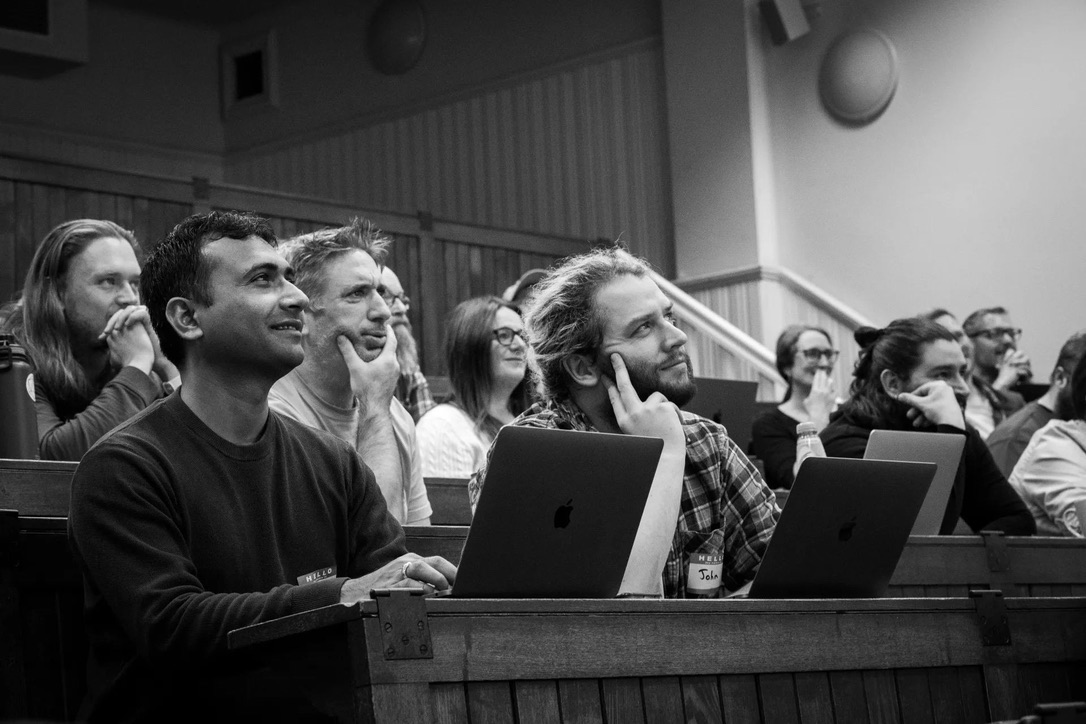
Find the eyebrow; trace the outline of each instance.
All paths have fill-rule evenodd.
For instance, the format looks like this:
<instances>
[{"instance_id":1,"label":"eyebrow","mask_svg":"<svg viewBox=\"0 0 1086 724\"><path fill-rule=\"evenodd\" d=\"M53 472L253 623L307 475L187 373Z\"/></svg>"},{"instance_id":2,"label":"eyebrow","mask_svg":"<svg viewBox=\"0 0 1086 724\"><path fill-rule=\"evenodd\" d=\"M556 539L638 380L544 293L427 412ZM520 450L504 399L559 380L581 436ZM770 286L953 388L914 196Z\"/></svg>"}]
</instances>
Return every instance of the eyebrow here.
<instances>
[{"instance_id":1,"label":"eyebrow","mask_svg":"<svg viewBox=\"0 0 1086 724\"><path fill-rule=\"evenodd\" d=\"M270 272L281 273L285 276L293 272L292 268L288 266L283 267L273 262L264 262L254 265L245 271L242 277L249 277L259 272Z\"/></svg>"}]
</instances>

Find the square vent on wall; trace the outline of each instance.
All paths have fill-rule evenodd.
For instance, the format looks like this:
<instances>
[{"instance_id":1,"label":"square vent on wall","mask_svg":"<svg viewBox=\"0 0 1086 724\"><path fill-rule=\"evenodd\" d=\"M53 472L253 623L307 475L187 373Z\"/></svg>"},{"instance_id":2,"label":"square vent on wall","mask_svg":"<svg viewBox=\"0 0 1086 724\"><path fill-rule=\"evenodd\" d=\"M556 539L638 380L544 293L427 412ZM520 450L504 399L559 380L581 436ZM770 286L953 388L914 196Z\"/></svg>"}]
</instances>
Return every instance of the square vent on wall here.
<instances>
[{"instance_id":1,"label":"square vent on wall","mask_svg":"<svg viewBox=\"0 0 1086 724\"><path fill-rule=\"evenodd\" d=\"M86 63L88 58L87 0L0 0L0 73L28 78L47 77Z\"/></svg>"},{"instance_id":2,"label":"square vent on wall","mask_svg":"<svg viewBox=\"0 0 1086 724\"><path fill-rule=\"evenodd\" d=\"M224 43L221 47L220 55L222 100L224 118L278 107L277 57L275 31L270 31L264 35L252 38Z\"/></svg>"}]
</instances>

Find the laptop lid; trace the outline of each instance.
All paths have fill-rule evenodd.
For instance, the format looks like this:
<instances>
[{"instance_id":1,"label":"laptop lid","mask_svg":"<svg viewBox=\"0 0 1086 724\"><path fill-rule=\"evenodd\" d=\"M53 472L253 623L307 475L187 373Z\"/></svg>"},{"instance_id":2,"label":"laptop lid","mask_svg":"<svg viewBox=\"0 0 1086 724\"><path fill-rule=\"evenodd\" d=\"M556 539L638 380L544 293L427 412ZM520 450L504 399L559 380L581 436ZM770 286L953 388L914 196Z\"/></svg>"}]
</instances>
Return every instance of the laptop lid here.
<instances>
[{"instance_id":1,"label":"laptop lid","mask_svg":"<svg viewBox=\"0 0 1086 724\"><path fill-rule=\"evenodd\" d=\"M505 426L495 440L485 482L464 547L452 595L458 597L601 598L617 595L664 444L657 438L590 432Z\"/></svg>"},{"instance_id":2,"label":"laptop lid","mask_svg":"<svg viewBox=\"0 0 1086 724\"><path fill-rule=\"evenodd\" d=\"M947 504L961 461L966 440L966 435L913 431L873 430L869 438L864 458L870 459L927 462L937 464L937 471L911 531L911 535L939 535Z\"/></svg>"},{"instance_id":3,"label":"laptop lid","mask_svg":"<svg viewBox=\"0 0 1086 724\"><path fill-rule=\"evenodd\" d=\"M749 593L750 598L836 598L883 597L937 467L931 463L812 457L803 461Z\"/></svg>"},{"instance_id":4,"label":"laptop lid","mask_svg":"<svg viewBox=\"0 0 1086 724\"><path fill-rule=\"evenodd\" d=\"M748 448L752 434L752 427L756 412L755 400L758 388L758 382L723 379L695 377L697 392L693 399L683 406L683 409L721 424L727 429L729 437L745 452Z\"/></svg>"}]
</instances>

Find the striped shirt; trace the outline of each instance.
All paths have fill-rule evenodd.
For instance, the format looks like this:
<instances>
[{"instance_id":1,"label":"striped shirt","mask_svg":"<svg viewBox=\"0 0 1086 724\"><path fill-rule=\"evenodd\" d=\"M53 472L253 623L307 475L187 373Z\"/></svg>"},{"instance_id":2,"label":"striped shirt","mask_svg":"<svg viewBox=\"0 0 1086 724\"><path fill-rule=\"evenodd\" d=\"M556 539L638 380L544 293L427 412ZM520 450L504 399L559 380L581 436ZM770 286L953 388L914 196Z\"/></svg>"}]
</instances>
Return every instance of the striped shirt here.
<instances>
[{"instance_id":1,"label":"striped shirt","mask_svg":"<svg viewBox=\"0 0 1086 724\"><path fill-rule=\"evenodd\" d=\"M684 597L688 559L718 530L724 535L721 550L701 551L724 554L722 589L733 591L753 579L780 514L773 494L749 460L729 437L724 427L707 419L680 411L687 447L687 452L679 517L674 538L663 570L663 588L666 597ZM540 428L596 431L588 417L569 400L559 402L536 403L510 424ZM474 474L469 483L469 499L474 512L487 473L485 466Z\"/></svg>"}]
</instances>

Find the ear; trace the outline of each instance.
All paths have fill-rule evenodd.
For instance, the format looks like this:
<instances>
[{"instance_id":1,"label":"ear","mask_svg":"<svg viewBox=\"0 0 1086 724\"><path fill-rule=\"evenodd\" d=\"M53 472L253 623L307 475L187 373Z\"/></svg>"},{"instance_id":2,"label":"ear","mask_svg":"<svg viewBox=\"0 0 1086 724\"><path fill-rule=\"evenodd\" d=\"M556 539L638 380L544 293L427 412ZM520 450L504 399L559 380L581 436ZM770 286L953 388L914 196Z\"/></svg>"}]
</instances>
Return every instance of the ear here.
<instances>
[{"instance_id":1,"label":"ear","mask_svg":"<svg viewBox=\"0 0 1086 724\"><path fill-rule=\"evenodd\" d=\"M600 384L601 372L593 360L587 355L576 353L562 360L563 367L573 383L581 387L590 388Z\"/></svg>"},{"instance_id":2,"label":"ear","mask_svg":"<svg viewBox=\"0 0 1086 724\"><path fill-rule=\"evenodd\" d=\"M196 308L189 299L174 297L169 300L166 307L166 319L182 340L192 341L204 336L199 324Z\"/></svg>"},{"instance_id":3,"label":"ear","mask_svg":"<svg viewBox=\"0 0 1086 724\"><path fill-rule=\"evenodd\" d=\"M884 369L880 375L880 381L884 390L890 397L895 398L901 393L905 391L905 387L904 383L898 375L888 369Z\"/></svg>"}]
</instances>

